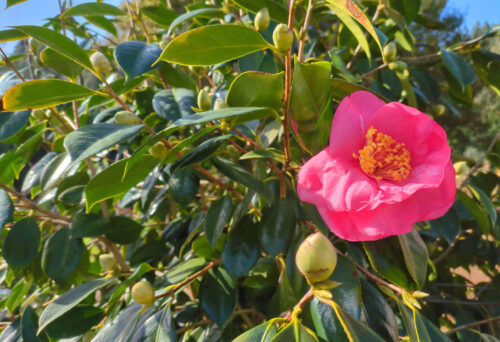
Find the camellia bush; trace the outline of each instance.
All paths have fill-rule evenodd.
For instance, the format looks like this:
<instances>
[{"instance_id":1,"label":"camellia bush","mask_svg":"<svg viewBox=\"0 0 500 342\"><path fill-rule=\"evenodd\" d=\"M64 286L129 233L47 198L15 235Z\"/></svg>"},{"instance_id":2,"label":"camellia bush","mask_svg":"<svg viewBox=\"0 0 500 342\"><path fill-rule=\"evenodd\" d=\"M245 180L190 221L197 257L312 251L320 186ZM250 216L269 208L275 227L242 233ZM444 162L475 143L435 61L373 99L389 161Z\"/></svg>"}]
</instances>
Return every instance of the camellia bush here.
<instances>
[{"instance_id":1,"label":"camellia bush","mask_svg":"<svg viewBox=\"0 0 500 342\"><path fill-rule=\"evenodd\" d=\"M0 50L0 251L0 342L76 341L88 342L187 341L286 342L292 341L361 342L392 341L500 341L499 213L500 123L498 118L500 85L499 27L484 27L471 34L459 33L457 17L442 15L446 1L406 0L188 0L126 1L119 8L102 1L74 4L59 0L61 12L43 25L1 28L0 42L19 41L12 55ZM7 8L27 0L7 0Z\"/></svg>"}]
</instances>

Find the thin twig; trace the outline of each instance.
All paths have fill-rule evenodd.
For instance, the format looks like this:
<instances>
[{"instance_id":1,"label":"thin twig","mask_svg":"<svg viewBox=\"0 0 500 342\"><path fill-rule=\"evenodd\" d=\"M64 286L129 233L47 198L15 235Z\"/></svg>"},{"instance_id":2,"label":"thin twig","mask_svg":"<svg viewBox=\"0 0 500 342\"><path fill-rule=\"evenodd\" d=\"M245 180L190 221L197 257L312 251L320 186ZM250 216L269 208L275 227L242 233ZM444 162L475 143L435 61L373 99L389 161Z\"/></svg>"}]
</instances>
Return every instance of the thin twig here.
<instances>
[{"instance_id":1,"label":"thin twig","mask_svg":"<svg viewBox=\"0 0 500 342\"><path fill-rule=\"evenodd\" d=\"M133 18L133 14L129 0L126 0L127 12L128 10L129 17L130 33L131 31L133 35L136 41L138 38L135 28L135 24Z\"/></svg>"},{"instance_id":2,"label":"thin twig","mask_svg":"<svg viewBox=\"0 0 500 342\"><path fill-rule=\"evenodd\" d=\"M374 69L360 76L360 79L363 79L380 70L386 67L387 65L385 62Z\"/></svg>"},{"instance_id":3,"label":"thin twig","mask_svg":"<svg viewBox=\"0 0 500 342\"><path fill-rule=\"evenodd\" d=\"M0 52L2 56L2 58L6 64L7 65L13 70L20 79L24 82L26 81L24 78L13 64L3 50L0 47Z\"/></svg>"},{"instance_id":4,"label":"thin twig","mask_svg":"<svg viewBox=\"0 0 500 342\"><path fill-rule=\"evenodd\" d=\"M444 332L447 335L451 335L461 330L468 329L474 327L492 322L498 321L500 320L500 316L495 316L497 317L493 317L479 321L474 322L462 325L455 328L449 330Z\"/></svg>"},{"instance_id":5,"label":"thin twig","mask_svg":"<svg viewBox=\"0 0 500 342\"><path fill-rule=\"evenodd\" d=\"M300 33L300 38L298 50L298 60L303 63L304 57L304 51L305 43L307 36L308 27L312 16L312 12L314 5L314 0L309 0L306 15L304 22L304 25Z\"/></svg>"},{"instance_id":6,"label":"thin twig","mask_svg":"<svg viewBox=\"0 0 500 342\"><path fill-rule=\"evenodd\" d=\"M289 322L292 320L292 316L293 312L301 312L306 304L314 297L313 292L311 287L309 290L300 300L294 307L293 310L288 311L286 314L286 321Z\"/></svg>"}]
</instances>

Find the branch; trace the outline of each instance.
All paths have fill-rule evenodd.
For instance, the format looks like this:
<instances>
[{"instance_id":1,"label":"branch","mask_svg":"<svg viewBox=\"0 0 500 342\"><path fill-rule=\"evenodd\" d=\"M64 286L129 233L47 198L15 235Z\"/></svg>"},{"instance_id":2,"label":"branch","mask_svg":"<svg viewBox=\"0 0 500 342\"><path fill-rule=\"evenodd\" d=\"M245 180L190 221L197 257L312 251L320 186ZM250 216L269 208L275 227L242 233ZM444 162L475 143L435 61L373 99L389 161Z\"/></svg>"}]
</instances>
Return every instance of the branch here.
<instances>
[{"instance_id":1,"label":"branch","mask_svg":"<svg viewBox=\"0 0 500 342\"><path fill-rule=\"evenodd\" d=\"M309 290L300 300L294 307L293 310L287 311L285 319L288 323L289 322L293 319L294 314L297 314L301 312L306 304L314 297L312 288L309 289Z\"/></svg>"},{"instance_id":2,"label":"branch","mask_svg":"<svg viewBox=\"0 0 500 342\"><path fill-rule=\"evenodd\" d=\"M300 33L300 38L298 50L298 61L303 62L304 57L303 55L305 43L307 36L307 32L310 21L311 20L312 12L314 5L314 0L309 0L306 16L304 21L304 25Z\"/></svg>"},{"instance_id":3,"label":"branch","mask_svg":"<svg viewBox=\"0 0 500 342\"><path fill-rule=\"evenodd\" d=\"M494 317L466 324L465 324L449 330L444 333L447 335L451 335L461 330L468 329L474 327L492 322L498 321L500 320L500 316L495 316L497 317Z\"/></svg>"}]
</instances>

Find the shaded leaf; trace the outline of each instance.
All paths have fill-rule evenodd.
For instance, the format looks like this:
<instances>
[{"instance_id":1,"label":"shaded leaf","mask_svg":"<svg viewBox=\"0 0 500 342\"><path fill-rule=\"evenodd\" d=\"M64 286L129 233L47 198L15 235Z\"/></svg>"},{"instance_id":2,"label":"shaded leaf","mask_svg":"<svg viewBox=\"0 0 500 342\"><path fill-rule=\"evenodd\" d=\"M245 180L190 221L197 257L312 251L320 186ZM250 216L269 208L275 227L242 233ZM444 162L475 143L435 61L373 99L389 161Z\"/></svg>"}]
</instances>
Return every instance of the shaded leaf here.
<instances>
[{"instance_id":1,"label":"shaded leaf","mask_svg":"<svg viewBox=\"0 0 500 342\"><path fill-rule=\"evenodd\" d=\"M118 8L110 4L104 3L88 2L86 3L82 3L71 7L65 11L62 15L63 17L78 16L101 15L101 16L108 15L116 16L125 15L126 13L122 11Z\"/></svg>"},{"instance_id":2,"label":"shaded leaf","mask_svg":"<svg viewBox=\"0 0 500 342\"><path fill-rule=\"evenodd\" d=\"M223 326L234 310L235 310L238 298L238 289L235 282L226 271L225 269L219 266L219 267L210 269L204 276L200 286L200 293L199 295L201 306L209 318L213 320L218 326Z\"/></svg>"},{"instance_id":3,"label":"shaded leaf","mask_svg":"<svg viewBox=\"0 0 500 342\"><path fill-rule=\"evenodd\" d=\"M230 197L225 196L217 200L212 203L206 215L205 222L205 233L208 240L211 246L214 247L224 229L225 225L229 222L232 216L234 207L233 208L233 203Z\"/></svg>"},{"instance_id":4,"label":"shaded leaf","mask_svg":"<svg viewBox=\"0 0 500 342\"><path fill-rule=\"evenodd\" d=\"M460 56L451 51L445 49L441 49L441 58L443 63L450 72L459 82L463 90L468 85L472 84L476 79L476 75L471 65Z\"/></svg>"},{"instance_id":5,"label":"shaded leaf","mask_svg":"<svg viewBox=\"0 0 500 342\"><path fill-rule=\"evenodd\" d=\"M4 140L9 138L21 130L27 122L30 115L30 111L19 111L12 113L5 113L0 116L0 140Z\"/></svg>"},{"instance_id":6,"label":"shaded leaf","mask_svg":"<svg viewBox=\"0 0 500 342\"><path fill-rule=\"evenodd\" d=\"M14 207L12 201L9 196L7 192L2 189L0 189L0 232L1 232L6 223L10 220L12 216L14 211Z\"/></svg>"},{"instance_id":7,"label":"shaded leaf","mask_svg":"<svg viewBox=\"0 0 500 342\"><path fill-rule=\"evenodd\" d=\"M41 235L40 230L35 220L31 217L27 217L15 223L10 230L4 241L2 251L2 256L10 267L19 270L24 268L30 264L35 258L37 254L41 239Z\"/></svg>"},{"instance_id":8,"label":"shaded leaf","mask_svg":"<svg viewBox=\"0 0 500 342\"><path fill-rule=\"evenodd\" d=\"M143 42L135 41L128 41L118 45L114 51L115 58L121 68L127 76L128 80L153 70L159 67L159 65L152 66L155 61L157 60L161 53L161 49L154 45L149 45Z\"/></svg>"}]
</instances>

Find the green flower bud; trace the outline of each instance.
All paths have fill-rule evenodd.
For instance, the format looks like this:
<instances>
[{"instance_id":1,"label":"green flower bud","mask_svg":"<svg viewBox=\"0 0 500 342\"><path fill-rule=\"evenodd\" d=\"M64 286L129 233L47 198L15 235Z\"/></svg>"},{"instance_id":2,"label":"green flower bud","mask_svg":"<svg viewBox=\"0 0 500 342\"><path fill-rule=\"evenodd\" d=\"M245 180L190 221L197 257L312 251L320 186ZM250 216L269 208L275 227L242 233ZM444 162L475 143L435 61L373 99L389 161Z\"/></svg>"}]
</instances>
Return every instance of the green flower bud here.
<instances>
[{"instance_id":1,"label":"green flower bud","mask_svg":"<svg viewBox=\"0 0 500 342\"><path fill-rule=\"evenodd\" d=\"M140 124L141 122L139 118L135 115L127 111L118 111L114 116L114 120L116 124L123 124L127 125Z\"/></svg>"},{"instance_id":2,"label":"green flower bud","mask_svg":"<svg viewBox=\"0 0 500 342\"><path fill-rule=\"evenodd\" d=\"M311 235L310 235L302 242L297 251L296 256L296 263L297 267L301 273L307 279L310 284L321 282L328 279L335 269L337 261L337 254L331 242L322 233L316 233Z\"/></svg>"},{"instance_id":3,"label":"green flower bud","mask_svg":"<svg viewBox=\"0 0 500 342\"><path fill-rule=\"evenodd\" d=\"M257 31L261 32L266 30L269 26L270 20L269 12L267 8L262 8L256 15L254 21L254 25Z\"/></svg>"},{"instance_id":4,"label":"green flower bud","mask_svg":"<svg viewBox=\"0 0 500 342\"><path fill-rule=\"evenodd\" d=\"M294 38L292 29L291 31L286 24L278 24L275 29L273 33L273 38L274 46L279 50L283 52L288 51L292 46Z\"/></svg>"},{"instance_id":5,"label":"green flower bud","mask_svg":"<svg viewBox=\"0 0 500 342\"><path fill-rule=\"evenodd\" d=\"M469 172L469 168L466 162L464 161L458 161L453 164L456 174L456 176L459 176L467 174Z\"/></svg>"},{"instance_id":6,"label":"green flower bud","mask_svg":"<svg viewBox=\"0 0 500 342\"><path fill-rule=\"evenodd\" d=\"M383 55L384 59L386 62L390 62L394 61L397 55L397 49L396 45L392 42L390 42L384 47L383 51Z\"/></svg>"},{"instance_id":7,"label":"green flower bud","mask_svg":"<svg viewBox=\"0 0 500 342\"><path fill-rule=\"evenodd\" d=\"M149 282L145 281L141 281L141 282L136 283L132 288L131 294L134 301L140 304L148 305L148 306L153 304L155 300L155 296L153 287L152 286Z\"/></svg>"},{"instance_id":8,"label":"green flower bud","mask_svg":"<svg viewBox=\"0 0 500 342\"><path fill-rule=\"evenodd\" d=\"M33 109L31 113L35 119L41 120L45 120L46 119L46 115L44 110L40 109Z\"/></svg>"},{"instance_id":9,"label":"green flower bud","mask_svg":"<svg viewBox=\"0 0 500 342\"><path fill-rule=\"evenodd\" d=\"M197 101L198 109L199 107L202 111L206 111L210 110L211 106L212 99L208 92L204 89L203 90L202 88L198 94Z\"/></svg>"},{"instance_id":10,"label":"green flower bud","mask_svg":"<svg viewBox=\"0 0 500 342\"><path fill-rule=\"evenodd\" d=\"M149 148L149 154L153 156L155 158L161 160L167 155L168 151L167 147L165 146L163 142L157 142L156 144Z\"/></svg>"},{"instance_id":11,"label":"green flower bud","mask_svg":"<svg viewBox=\"0 0 500 342\"><path fill-rule=\"evenodd\" d=\"M228 108L228 106L226 102L219 98L217 98L214 103L214 110L222 109L224 108Z\"/></svg>"},{"instance_id":12,"label":"green flower bud","mask_svg":"<svg viewBox=\"0 0 500 342\"><path fill-rule=\"evenodd\" d=\"M99 257L99 261L101 268L105 271L109 271L113 270L113 269L116 264L116 260L113 254L101 254Z\"/></svg>"},{"instance_id":13,"label":"green flower bud","mask_svg":"<svg viewBox=\"0 0 500 342\"><path fill-rule=\"evenodd\" d=\"M28 39L28 43L30 48L34 55L35 54L36 54L39 47L39 42L31 37Z\"/></svg>"},{"instance_id":14,"label":"green flower bud","mask_svg":"<svg viewBox=\"0 0 500 342\"><path fill-rule=\"evenodd\" d=\"M100 76L105 77L110 73L112 69L111 65L108 60L101 52L97 51L91 55L90 60L92 65L96 71Z\"/></svg>"},{"instance_id":15,"label":"green flower bud","mask_svg":"<svg viewBox=\"0 0 500 342\"><path fill-rule=\"evenodd\" d=\"M397 72L402 72L405 70L407 70L407 65L405 62L401 61L397 61L393 62L390 62L388 65L389 69L390 69Z\"/></svg>"},{"instance_id":16,"label":"green flower bud","mask_svg":"<svg viewBox=\"0 0 500 342\"><path fill-rule=\"evenodd\" d=\"M437 104L432 107L432 114L437 115L435 116L440 116L444 114L446 110L446 107L442 104Z\"/></svg>"}]
</instances>

